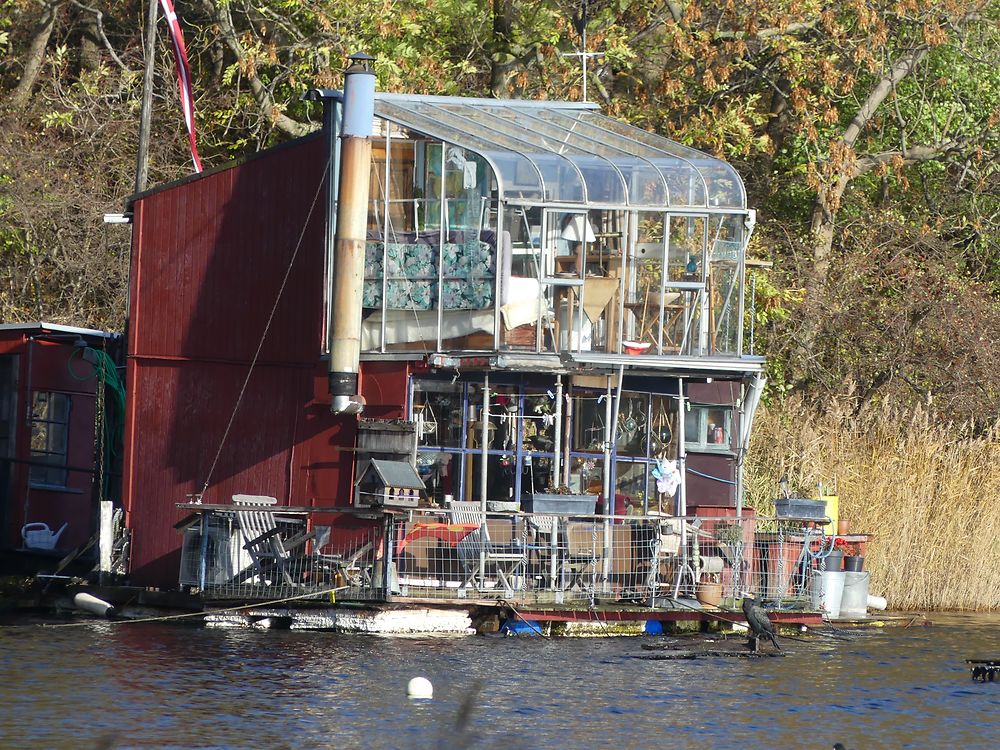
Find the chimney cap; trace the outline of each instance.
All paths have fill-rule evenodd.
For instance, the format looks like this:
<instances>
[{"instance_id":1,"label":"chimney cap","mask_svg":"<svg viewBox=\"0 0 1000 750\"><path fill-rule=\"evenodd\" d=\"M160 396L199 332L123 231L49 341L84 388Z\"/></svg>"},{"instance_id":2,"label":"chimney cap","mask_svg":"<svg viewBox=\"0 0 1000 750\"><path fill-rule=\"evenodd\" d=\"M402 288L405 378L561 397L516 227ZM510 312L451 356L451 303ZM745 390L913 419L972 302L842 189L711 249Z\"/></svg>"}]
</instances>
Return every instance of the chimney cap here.
<instances>
[{"instance_id":1,"label":"chimney cap","mask_svg":"<svg viewBox=\"0 0 1000 750\"><path fill-rule=\"evenodd\" d=\"M370 70L371 66L370 63L374 61L374 57L364 52L359 51L354 53L347 58L354 65L361 65L366 70Z\"/></svg>"}]
</instances>

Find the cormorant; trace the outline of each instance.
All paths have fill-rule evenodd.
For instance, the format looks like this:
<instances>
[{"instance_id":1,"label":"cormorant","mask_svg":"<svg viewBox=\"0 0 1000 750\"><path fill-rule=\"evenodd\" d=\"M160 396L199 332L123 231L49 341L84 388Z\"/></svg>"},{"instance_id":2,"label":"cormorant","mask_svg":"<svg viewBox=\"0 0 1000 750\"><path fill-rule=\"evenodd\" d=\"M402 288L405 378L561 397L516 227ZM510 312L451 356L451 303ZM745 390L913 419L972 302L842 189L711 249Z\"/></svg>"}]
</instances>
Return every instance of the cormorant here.
<instances>
[{"instance_id":1,"label":"cormorant","mask_svg":"<svg viewBox=\"0 0 1000 750\"><path fill-rule=\"evenodd\" d=\"M742 603L742 609L751 632L752 651L757 652L759 645L760 637L768 637L777 650L781 650L775 637L773 626L764 609L757 604L752 594L745 592Z\"/></svg>"}]
</instances>

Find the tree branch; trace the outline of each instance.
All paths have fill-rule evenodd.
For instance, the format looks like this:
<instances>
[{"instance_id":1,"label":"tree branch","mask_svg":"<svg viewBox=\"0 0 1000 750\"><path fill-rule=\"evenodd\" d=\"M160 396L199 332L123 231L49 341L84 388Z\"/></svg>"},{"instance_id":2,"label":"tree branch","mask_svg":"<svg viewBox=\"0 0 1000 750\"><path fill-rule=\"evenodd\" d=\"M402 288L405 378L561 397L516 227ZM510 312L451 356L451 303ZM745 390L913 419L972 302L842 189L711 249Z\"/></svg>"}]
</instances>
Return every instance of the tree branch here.
<instances>
[{"instance_id":1,"label":"tree branch","mask_svg":"<svg viewBox=\"0 0 1000 750\"><path fill-rule=\"evenodd\" d=\"M903 150L896 150L867 155L860 157L856 160L855 176L867 173L879 165L889 163L901 159L906 165L936 160L943 157L950 153L962 151L985 140L996 138L1000 133L988 132L974 139L948 139L932 144L922 144L913 146Z\"/></svg>"},{"instance_id":2,"label":"tree branch","mask_svg":"<svg viewBox=\"0 0 1000 750\"><path fill-rule=\"evenodd\" d=\"M217 5L210 0L201 0L206 11L217 24L222 38L246 73L252 95L257 103L259 108L274 124L281 131L293 137L300 137L312 132L314 128L308 124L297 121L280 111L267 88L254 71L246 66L247 54L239 40L230 15L228 5Z\"/></svg>"}]
</instances>

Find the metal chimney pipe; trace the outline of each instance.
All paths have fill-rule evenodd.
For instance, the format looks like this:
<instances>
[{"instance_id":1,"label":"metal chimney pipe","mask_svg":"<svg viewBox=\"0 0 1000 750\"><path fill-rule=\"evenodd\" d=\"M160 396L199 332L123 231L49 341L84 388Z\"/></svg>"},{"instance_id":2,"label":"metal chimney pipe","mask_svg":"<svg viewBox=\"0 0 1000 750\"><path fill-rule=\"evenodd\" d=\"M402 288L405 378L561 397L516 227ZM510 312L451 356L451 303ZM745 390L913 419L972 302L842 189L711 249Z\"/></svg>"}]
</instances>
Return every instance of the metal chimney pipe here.
<instances>
[{"instance_id":1,"label":"metal chimney pipe","mask_svg":"<svg viewBox=\"0 0 1000 750\"><path fill-rule=\"evenodd\" d=\"M372 148L370 139L374 114L375 74L370 63L375 59L363 52L350 56L351 64L345 73L343 115L340 156L340 175L334 249L336 273L333 284L330 327L331 333L329 375L329 389L332 397L331 412L343 414L358 414L364 409L364 402L358 391L362 302Z\"/></svg>"}]
</instances>

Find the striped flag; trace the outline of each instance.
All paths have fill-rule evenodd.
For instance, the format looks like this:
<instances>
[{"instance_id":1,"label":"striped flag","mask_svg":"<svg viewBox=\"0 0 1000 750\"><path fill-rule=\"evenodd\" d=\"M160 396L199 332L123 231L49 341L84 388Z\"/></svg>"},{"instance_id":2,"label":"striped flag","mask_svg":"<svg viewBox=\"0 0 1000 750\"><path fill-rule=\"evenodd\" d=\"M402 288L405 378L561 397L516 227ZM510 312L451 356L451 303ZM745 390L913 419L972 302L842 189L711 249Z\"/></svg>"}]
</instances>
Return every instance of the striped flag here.
<instances>
[{"instance_id":1,"label":"striped flag","mask_svg":"<svg viewBox=\"0 0 1000 750\"><path fill-rule=\"evenodd\" d=\"M159 0L161 6L167 19L174 50L180 98L181 104L189 139L192 158L196 172L202 172L202 167L196 145L194 113L194 104L189 67L183 35L172 0Z\"/></svg>"}]
</instances>

